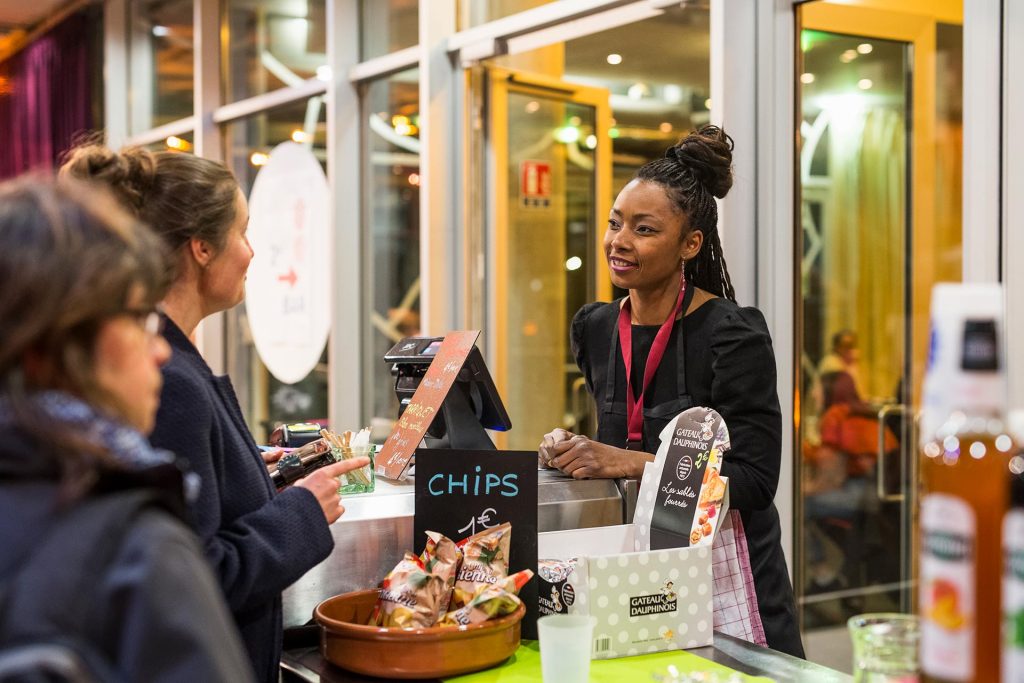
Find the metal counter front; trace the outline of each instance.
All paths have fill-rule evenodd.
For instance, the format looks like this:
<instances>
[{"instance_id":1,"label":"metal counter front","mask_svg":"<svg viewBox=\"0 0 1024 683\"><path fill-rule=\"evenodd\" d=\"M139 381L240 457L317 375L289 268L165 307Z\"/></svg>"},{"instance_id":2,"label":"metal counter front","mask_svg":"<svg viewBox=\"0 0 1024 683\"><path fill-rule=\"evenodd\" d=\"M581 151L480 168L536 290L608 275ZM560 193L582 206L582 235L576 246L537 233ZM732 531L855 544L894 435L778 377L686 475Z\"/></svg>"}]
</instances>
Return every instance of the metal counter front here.
<instances>
[{"instance_id":1,"label":"metal counter front","mask_svg":"<svg viewBox=\"0 0 1024 683\"><path fill-rule=\"evenodd\" d=\"M315 606L324 599L342 593L375 587L415 544L413 539L414 485L411 476L406 482L397 482L378 479L374 493L348 496L342 501L347 512L330 528L336 545L331 555L284 592L283 600L285 629L310 622ZM638 487L636 480L575 480L551 469L538 472L538 528L540 532L616 525L632 518Z\"/></svg>"}]
</instances>

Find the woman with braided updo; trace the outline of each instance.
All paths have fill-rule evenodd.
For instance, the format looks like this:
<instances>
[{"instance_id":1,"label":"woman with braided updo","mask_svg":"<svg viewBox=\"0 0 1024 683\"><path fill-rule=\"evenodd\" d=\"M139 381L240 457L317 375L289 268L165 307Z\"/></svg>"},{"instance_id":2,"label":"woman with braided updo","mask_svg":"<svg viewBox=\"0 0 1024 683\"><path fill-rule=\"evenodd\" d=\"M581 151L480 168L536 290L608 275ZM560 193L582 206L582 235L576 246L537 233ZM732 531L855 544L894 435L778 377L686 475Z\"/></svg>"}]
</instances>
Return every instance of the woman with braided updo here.
<instances>
[{"instance_id":1,"label":"woman with braided updo","mask_svg":"<svg viewBox=\"0 0 1024 683\"><path fill-rule=\"evenodd\" d=\"M758 639L775 649L803 656L792 590L780 541L780 523L774 502L781 461L781 414L777 395L775 360L766 323L758 309L738 307L721 247L715 198L723 198L732 185L732 139L716 126L704 126L667 150L664 157L645 164L616 197L603 242L613 284L630 292L617 302L585 304L571 324L571 348L597 406L598 430L595 440L558 428L546 435L539 449L540 464L579 478L640 477L660 445L659 433L677 414L697 405L716 409L728 426L732 446L720 473L730 480L730 506L741 513L763 635ZM629 374L626 370L624 357L631 357Z\"/></svg>"}]
</instances>

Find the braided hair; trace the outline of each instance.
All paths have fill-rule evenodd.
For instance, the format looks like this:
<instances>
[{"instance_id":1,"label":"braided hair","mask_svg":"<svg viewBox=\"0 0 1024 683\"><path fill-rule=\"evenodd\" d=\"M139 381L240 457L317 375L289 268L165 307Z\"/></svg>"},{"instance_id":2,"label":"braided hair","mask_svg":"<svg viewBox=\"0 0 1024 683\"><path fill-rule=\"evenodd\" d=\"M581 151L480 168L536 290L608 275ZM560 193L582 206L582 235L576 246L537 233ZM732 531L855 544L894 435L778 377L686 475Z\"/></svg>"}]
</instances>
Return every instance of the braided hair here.
<instances>
[{"instance_id":1,"label":"braided hair","mask_svg":"<svg viewBox=\"0 0 1024 683\"><path fill-rule=\"evenodd\" d=\"M647 163L638 172L634 178L661 186L688 220L689 230L700 230L703 234L703 245L698 255L685 264L685 275L688 282L707 291L735 302L735 293L725 262L718 230L718 214L715 199L724 197L732 186L732 160L733 140L719 126L705 125L697 131L692 132L666 151L663 157Z\"/></svg>"}]
</instances>

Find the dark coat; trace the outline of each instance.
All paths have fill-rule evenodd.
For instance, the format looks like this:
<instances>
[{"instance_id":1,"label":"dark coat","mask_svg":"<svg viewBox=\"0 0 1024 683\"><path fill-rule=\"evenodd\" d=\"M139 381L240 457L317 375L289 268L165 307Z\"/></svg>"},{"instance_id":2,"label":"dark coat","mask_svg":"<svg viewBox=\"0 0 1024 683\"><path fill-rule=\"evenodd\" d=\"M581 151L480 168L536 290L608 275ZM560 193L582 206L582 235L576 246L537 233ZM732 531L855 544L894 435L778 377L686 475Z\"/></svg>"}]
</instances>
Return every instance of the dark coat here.
<instances>
[{"instance_id":1,"label":"dark coat","mask_svg":"<svg viewBox=\"0 0 1024 683\"><path fill-rule=\"evenodd\" d=\"M731 507L742 514L760 615L769 647L803 657L792 587L781 544L781 527L774 501L781 466L781 416L776 387L776 371L770 336L762 314L754 308L742 308L725 298L714 298L675 324L665 354L645 394L644 449L651 453L658 451L660 431L673 417L689 407L704 406L717 410L729 428L731 449L723 458L722 475L729 478ZM600 441L620 448L626 444L625 370L620 351L611 348L612 334L618 320L619 304L587 304L574 316L570 339L578 363L597 405ZM634 326L632 380L642 379L645 362L658 327ZM614 396L608 396L609 359L614 359ZM678 387L678 368L684 360L686 387Z\"/></svg>"},{"instance_id":2,"label":"dark coat","mask_svg":"<svg viewBox=\"0 0 1024 683\"><path fill-rule=\"evenodd\" d=\"M282 638L281 592L328 556L334 545L326 519L313 493L301 488L290 488L277 495L258 448L245 423L229 378L215 375L183 332L168 318L164 334L174 353L163 369L164 386L151 442L155 447L167 449L186 459L201 479L200 493L193 511L196 529L250 654L258 681L278 681Z\"/></svg>"},{"instance_id":3,"label":"dark coat","mask_svg":"<svg viewBox=\"0 0 1024 683\"><path fill-rule=\"evenodd\" d=\"M86 630L77 636L97 649L125 681L252 681L251 668L220 591L191 529L162 507L145 508L129 525L112 563L90 583L97 595L88 597L89 613L76 619ZM75 514L75 508L59 514L56 504L56 470L41 465L38 449L26 438L10 429L0 430L0 512L0 581L9 579L52 525ZM115 477L100 476L98 487L112 495L148 484L122 472ZM63 576L74 567L62 566L52 568Z\"/></svg>"}]
</instances>

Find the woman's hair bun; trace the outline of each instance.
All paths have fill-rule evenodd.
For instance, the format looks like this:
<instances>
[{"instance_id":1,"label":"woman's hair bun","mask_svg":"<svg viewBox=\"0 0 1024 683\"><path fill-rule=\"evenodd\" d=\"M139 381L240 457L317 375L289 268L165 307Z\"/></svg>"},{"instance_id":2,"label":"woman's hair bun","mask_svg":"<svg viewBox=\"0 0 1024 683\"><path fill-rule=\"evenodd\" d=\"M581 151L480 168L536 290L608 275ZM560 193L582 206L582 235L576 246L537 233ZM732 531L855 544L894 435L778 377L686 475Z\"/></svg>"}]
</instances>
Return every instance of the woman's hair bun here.
<instances>
[{"instance_id":1,"label":"woman's hair bun","mask_svg":"<svg viewBox=\"0 0 1024 683\"><path fill-rule=\"evenodd\" d=\"M144 148L134 147L117 152L93 141L89 141L71 149L66 156L60 170L60 174L83 180L101 183L111 190L123 206L138 216L154 183L156 171L156 160L153 154Z\"/></svg>"},{"instance_id":2,"label":"woman's hair bun","mask_svg":"<svg viewBox=\"0 0 1024 683\"><path fill-rule=\"evenodd\" d=\"M716 198L723 198L727 193L733 184L732 161L733 140L722 128L709 124L688 135L666 151L665 156L686 168L702 186Z\"/></svg>"}]
</instances>

